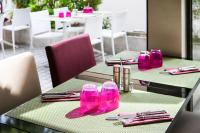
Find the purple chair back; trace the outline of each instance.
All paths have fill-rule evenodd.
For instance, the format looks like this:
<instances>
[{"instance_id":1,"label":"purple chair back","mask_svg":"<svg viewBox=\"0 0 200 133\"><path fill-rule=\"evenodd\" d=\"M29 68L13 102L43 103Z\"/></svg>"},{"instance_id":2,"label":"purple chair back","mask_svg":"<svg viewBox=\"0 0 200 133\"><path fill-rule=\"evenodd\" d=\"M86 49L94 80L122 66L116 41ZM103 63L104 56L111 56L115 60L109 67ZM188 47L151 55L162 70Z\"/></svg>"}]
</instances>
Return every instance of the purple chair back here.
<instances>
[{"instance_id":1,"label":"purple chair back","mask_svg":"<svg viewBox=\"0 0 200 133\"><path fill-rule=\"evenodd\" d=\"M51 76L53 84L54 87L76 76L86 70L96 65L93 49L91 44L90 39L88 34L84 34L65 40L58 42L54 45L45 47L48 60L50 69Z\"/></svg>"},{"instance_id":2,"label":"purple chair back","mask_svg":"<svg viewBox=\"0 0 200 133\"><path fill-rule=\"evenodd\" d=\"M3 13L3 7L2 0L0 0L0 13Z\"/></svg>"}]
</instances>

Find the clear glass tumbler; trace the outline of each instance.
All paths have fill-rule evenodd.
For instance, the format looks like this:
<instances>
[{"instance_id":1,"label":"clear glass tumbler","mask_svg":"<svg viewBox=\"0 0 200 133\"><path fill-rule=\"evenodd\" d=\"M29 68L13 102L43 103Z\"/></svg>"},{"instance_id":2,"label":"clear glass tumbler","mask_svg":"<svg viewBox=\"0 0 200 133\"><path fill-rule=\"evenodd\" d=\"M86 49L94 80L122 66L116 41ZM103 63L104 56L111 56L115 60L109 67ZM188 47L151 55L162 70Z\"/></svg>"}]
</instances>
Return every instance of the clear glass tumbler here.
<instances>
[{"instance_id":1,"label":"clear glass tumbler","mask_svg":"<svg viewBox=\"0 0 200 133\"><path fill-rule=\"evenodd\" d=\"M59 18L64 18L64 12L59 12Z\"/></svg>"},{"instance_id":2,"label":"clear glass tumbler","mask_svg":"<svg viewBox=\"0 0 200 133\"><path fill-rule=\"evenodd\" d=\"M148 51L142 51L139 56L138 59L138 69L141 70L147 70L151 68L150 55Z\"/></svg>"},{"instance_id":3,"label":"clear glass tumbler","mask_svg":"<svg viewBox=\"0 0 200 133\"><path fill-rule=\"evenodd\" d=\"M163 59L161 50L153 49L152 49L150 53L150 57L151 67L154 68L162 67L163 63Z\"/></svg>"},{"instance_id":4,"label":"clear glass tumbler","mask_svg":"<svg viewBox=\"0 0 200 133\"><path fill-rule=\"evenodd\" d=\"M119 102L120 98L119 91L117 86L114 82L110 81L106 82L105 82L102 87L101 94L100 106L100 110L104 111L104 112L113 110L118 108L119 106Z\"/></svg>"},{"instance_id":5,"label":"clear glass tumbler","mask_svg":"<svg viewBox=\"0 0 200 133\"><path fill-rule=\"evenodd\" d=\"M80 96L80 105L81 111L82 113L86 113L92 111L97 110L99 105L99 93L96 85L94 84L85 84L84 86L83 84L82 90Z\"/></svg>"},{"instance_id":6,"label":"clear glass tumbler","mask_svg":"<svg viewBox=\"0 0 200 133\"><path fill-rule=\"evenodd\" d=\"M71 17L71 12L69 11L66 12L66 17Z\"/></svg>"}]
</instances>

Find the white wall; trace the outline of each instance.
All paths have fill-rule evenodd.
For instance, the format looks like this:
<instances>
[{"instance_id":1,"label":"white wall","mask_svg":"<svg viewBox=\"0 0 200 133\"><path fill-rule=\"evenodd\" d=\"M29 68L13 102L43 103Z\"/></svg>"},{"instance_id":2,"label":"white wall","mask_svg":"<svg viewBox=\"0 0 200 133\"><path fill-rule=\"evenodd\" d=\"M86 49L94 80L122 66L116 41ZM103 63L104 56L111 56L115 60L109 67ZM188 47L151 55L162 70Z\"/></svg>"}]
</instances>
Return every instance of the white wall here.
<instances>
[{"instance_id":1,"label":"white wall","mask_svg":"<svg viewBox=\"0 0 200 133\"><path fill-rule=\"evenodd\" d=\"M99 10L110 11L116 11L126 9L128 10L127 27L126 26L127 31L139 30L146 31L146 0L102 0L102 4L99 6Z\"/></svg>"}]
</instances>

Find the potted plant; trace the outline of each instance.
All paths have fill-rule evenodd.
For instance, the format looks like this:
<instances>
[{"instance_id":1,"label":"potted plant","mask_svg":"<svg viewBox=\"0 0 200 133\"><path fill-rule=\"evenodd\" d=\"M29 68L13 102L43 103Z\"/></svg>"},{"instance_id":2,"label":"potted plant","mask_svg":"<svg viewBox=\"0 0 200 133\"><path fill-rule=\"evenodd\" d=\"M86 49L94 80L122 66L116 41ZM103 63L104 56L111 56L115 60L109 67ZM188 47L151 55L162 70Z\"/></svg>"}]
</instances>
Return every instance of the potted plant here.
<instances>
[{"instance_id":1,"label":"potted plant","mask_svg":"<svg viewBox=\"0 0 200 133\"><path fill-rule=\"evenodd\" d=\"M13 1L16 5L17 8L24 8L28 7L30 0L13 0Z\"/></svg>"}]
</instances>

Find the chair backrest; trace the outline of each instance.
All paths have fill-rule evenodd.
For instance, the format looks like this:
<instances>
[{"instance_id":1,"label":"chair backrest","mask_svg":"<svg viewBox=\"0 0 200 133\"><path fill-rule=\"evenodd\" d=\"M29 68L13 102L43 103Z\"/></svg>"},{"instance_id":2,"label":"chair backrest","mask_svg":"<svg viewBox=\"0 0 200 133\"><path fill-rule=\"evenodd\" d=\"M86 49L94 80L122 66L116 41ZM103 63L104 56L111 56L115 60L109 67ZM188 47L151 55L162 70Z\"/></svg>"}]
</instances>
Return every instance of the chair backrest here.
<instances>
[{"instance_id":1,"label":"chair backrest","mask_svg":"<svg viewBox=\"0 0 200 133\"><path fill-rule=\"evenodd\" d=\"M125 26L127 18L127 11L125 10L121 11L119 11L112 14L111 23L111 29L113 33L120 32L125 30Z\"/></svg>"},{"instance_id":2,"label":"chair backrest","mask_svg":"<svg viewBox=\"0 0 200 133\"><path fill-rule=\"evenodd\" d=\"M0 41L4 40L3 39L3 27L4 19L3 15L0 15Z\"/></svg>"},{"instance_id":3,"label":"chair backrest","mask_svg":"<svg viewBox=\"0 0 200 133\"><path fill-rule=\"evenodd\" d=\"M55 8L54 10L54 14L55 16L59 16L59 12L64 12L65 17L66 15L67 10L68 12L68 7L63 7L61 8ZM58 30L58 29L63 27L63 23L59 22L55 22L55 29Z\"/></svg>"},{"instance_id":4,"label":"chair backrest","mask_svg":"<svg viewBox=\"0 0 200 133\"><path fill-rule=\"evenodd\" d=\"M25 8L23 9L14 9L13 13L13 17L12 24L14 27L18 26L29 25L30 27L30 9L29 8Z\"/></svg>"},{"instance_id":5,"label":"chair backrest","mask_svg":"<svg viewBox=\"0 0 200 133\"><path fill-rule=\"evenodd\" d=\"M44 11L31 12L30 15L31 19L31 23L32 33L33 35L47 32L51 31L51 24L49 20L48 21L49 15L49 14L48 10L42 10Z\"/></svg>"},{"instance_id":6,"label":"chair backrest","mask_svg":"<svg viewBox=\"0 0 200 133\"><path fill-rule=\"evenodd\" d=\"M2 0L0 0L0 13L3 13L3 7Z\"/></svg>"},{"instance_id":7,"label":"chair backrest","mask_svg":"<svg viewBox=\"0 0 200 133\"><path fill-rule=\"evenodd\" d=\"M86 34L82 34L69 39L58 42L52 46L48 46L44 49L46 49L47 58L48 58L51 76L53 84L54 87L76 76L86 70L96 65L96 63L92 47L89 36Z\"/></svg>"},{"instance_id":8,"label":"chair backrest","mask_svg":"<svg viewBox=\"0 0 200 133\"><path fill-rule=\"evenodd\" d=\"M0 114L4 113L8 111L13 108L14 108L27 101L39 95L41 92L39 80L35 62L34 57L30 52L26 52L0 61Z\"/></svg>"},{"instance_id":9,"label":"chair backrest","mask_svg":"<svg viewBox=\"0 0 200 133\"><path fill-rule=\"evenodd\" d=\"M103 16L101 15L96 15L98 16L87 17L85 23L85 33L89 34L91 40L92 39L101 38L102 36L102 32L103 20Z\"/></svg>"}]
</instances>

